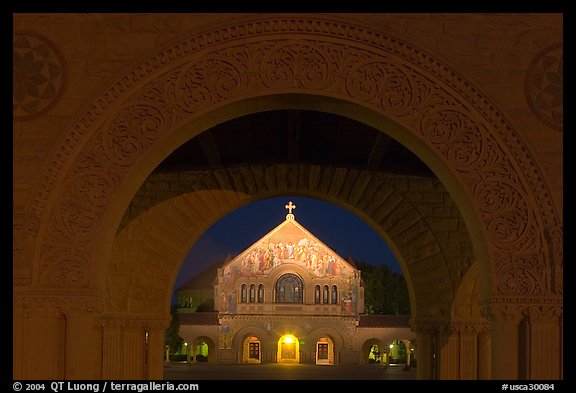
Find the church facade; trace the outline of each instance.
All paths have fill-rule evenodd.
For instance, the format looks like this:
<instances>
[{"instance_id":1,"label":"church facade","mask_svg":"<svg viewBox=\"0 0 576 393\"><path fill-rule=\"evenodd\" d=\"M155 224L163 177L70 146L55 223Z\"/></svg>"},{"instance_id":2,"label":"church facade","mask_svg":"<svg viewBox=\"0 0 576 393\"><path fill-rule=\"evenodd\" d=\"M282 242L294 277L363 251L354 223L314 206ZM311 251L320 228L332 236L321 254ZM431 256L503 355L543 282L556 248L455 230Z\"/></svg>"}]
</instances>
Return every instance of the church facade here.
<instances>
[{"instance_id":1,"label":"church facade","mask_svg":"<svg viewBox=\"0 0 576 393\"><path fill-rule=\"evenodd\" d=\"M178 291L179 305L180 334L190 345L189 359L201 359L221 363L303 363L323 365L367 363L371 359L386 363L390 362L389 351L401 341L406 353L406 363L409 364L416 336L409 327L409 316L364 316L364 289L360 271L337 254L296 221L292 210L297 207L291 202L285 206L289 210L286 220L234 258L225 262L214 278L214 313L186 313L195 301L191 292L184 289ZM379 320L380 326L374 325Z\"/></svg>"}]
</instances>

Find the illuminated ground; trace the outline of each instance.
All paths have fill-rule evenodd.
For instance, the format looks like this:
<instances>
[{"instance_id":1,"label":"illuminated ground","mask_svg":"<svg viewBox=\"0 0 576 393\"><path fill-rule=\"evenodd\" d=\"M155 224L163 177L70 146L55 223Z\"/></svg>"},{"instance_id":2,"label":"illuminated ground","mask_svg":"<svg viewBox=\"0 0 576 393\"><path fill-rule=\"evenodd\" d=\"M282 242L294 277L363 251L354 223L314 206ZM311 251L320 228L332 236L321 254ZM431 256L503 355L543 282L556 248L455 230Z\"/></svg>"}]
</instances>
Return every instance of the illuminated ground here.
<instances>
[{"instance_id":1,"label":"illuminated ground","mask_svg":"<svg viewBox=\"0 0 576 393\"><path fill-rule=\"evenodd\" d=\"M345 366L319 366L300 364L289 365L285 364L271 364L249 365L242 364L226 365L211 365L204 363L171 363L164 366L164 380L171 380L265 380L416 380L416 368L406 372L402 366L391 366L387 369L381 366L359 366L355 365Z\"/></svg>"}]
</instances>

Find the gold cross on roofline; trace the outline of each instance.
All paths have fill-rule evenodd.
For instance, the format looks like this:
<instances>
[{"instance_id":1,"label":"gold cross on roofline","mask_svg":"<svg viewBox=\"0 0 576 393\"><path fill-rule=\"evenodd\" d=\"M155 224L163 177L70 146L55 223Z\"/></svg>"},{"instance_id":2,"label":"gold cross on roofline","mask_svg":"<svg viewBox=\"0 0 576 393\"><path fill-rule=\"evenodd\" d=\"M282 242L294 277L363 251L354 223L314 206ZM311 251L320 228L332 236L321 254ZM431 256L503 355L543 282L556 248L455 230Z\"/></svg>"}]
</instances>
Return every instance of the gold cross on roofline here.
<instances>
[{"instance_id":1,"label":"gold cross on roofline","mask_svg":"<svg viewBox=\"0 0 576 393\"><path fill-rule=\"evenodd\" d=\"M288 209L290 215L291 213L292 215L292 210L296 208L296 204L295 206L291 201L286 205L285 204L285 208Z\"/></svg>"}]
</instances>

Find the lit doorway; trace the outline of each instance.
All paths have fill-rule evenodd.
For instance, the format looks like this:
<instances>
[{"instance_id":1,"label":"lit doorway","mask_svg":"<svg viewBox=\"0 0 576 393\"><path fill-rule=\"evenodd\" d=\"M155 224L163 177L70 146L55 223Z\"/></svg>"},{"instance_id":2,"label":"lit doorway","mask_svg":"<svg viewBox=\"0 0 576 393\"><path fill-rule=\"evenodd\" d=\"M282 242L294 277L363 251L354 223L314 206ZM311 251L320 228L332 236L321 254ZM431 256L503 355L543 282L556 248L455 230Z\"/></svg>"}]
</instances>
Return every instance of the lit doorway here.
<instances>
[{"instance_id":1,"label":"lit doorway","mask_svg":"<svg viewBox=\"0 0 576 393\"><path fill-rule=\"evenodd\" d=\"M278 351L277 355L278 363L300 363L299 343L298 339L294 335L288 334L281 337L278 342Z\"/></svg>"},{"instance_id":2,"label":"lit doorway","mask_svg":"<svg viewBox=\"0 0 576 393\"><path fill-rule=\"evenodd\" d=\"M243 363L261 363L261 344L259 339L255 336L251 336L244 339L243 350Z\"/></svg>"},{"instance_id":3,"label":"lit doorway","mask_svg":"<svg viewBox=\"0 0 576 393\"><path fill-rule=\"evenodd\" d=\"M326 337L321 337L316 344L316 364L323 365L330 364L334 364L334 346L333 342L330 338Z\"/></svg>"}]
</instances>

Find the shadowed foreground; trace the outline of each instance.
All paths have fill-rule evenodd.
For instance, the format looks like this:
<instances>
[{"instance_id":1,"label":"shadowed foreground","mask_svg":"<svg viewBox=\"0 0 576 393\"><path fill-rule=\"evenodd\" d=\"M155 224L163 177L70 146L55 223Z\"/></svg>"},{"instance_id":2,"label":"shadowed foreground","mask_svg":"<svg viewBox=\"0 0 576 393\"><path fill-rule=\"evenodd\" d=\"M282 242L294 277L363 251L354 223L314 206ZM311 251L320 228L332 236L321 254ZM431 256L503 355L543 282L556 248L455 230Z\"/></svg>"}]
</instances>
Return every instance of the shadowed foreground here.
<instances>
[{"instance_id":1,"label":"shadowed foreground","mask_svg":"<svg viewBox=\"0 0 576 393\"><path fill-rule=\"evenodd\" d=\"M403 365L386 367L380 366L360 366L356 365L342 366L319 366L303 364L271 364L249 365L244 364L222 365L212 365L204 363L169 363L164 366L164 380L171 380L416 380L416 368L405 372Z\"/></svg>"}]
</instances>

